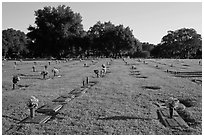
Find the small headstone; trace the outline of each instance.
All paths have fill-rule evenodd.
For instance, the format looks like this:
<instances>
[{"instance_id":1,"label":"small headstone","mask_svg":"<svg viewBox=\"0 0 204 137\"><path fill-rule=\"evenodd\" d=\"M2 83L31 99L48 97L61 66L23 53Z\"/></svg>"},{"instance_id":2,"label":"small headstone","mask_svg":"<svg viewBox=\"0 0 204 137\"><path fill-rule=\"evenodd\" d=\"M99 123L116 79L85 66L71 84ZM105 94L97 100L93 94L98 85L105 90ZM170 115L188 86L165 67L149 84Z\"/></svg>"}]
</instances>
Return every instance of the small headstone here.
<instances>
[{"instance_id":1,"label":"small headstone","mask_svg":"<svg viewBox=\"0 0 204 137\"><path fill-rule=\"evenodd\" d=\"M201 65L201 61L199 61L199 65Z\"/></svg>"},{"instance_id":2,"label":"small headstone","mask_svg":"<svg viewBox=\"0 0 204 137\"><path fill-rule=\"evenodd\" d=\"M45 76L48 75L48 71L45 70L41 72L41 75L43 75L43 79L45 79Z\"/></svg>"}]
</instances>

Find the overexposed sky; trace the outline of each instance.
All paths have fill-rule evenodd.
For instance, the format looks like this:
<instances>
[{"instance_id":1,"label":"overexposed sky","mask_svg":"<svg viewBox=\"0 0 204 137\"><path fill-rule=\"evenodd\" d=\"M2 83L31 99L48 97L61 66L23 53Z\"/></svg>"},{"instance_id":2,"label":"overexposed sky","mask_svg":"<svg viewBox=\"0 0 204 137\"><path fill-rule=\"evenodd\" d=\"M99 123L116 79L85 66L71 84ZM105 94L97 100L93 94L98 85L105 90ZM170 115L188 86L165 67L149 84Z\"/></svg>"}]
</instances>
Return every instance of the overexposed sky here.
<instances>
[{"instance_id":1,"label":"overexposed sky","mask_svg":"<svg viewBox=\"0 0 204 137\"><path fill-rule=\"evenodd\" d=\"M91 27L98 21L104 22L107 21L111 21L114 25L122 24L126 27L129 26L133 31L134 36L142 42L148 42L154 44L160 43L163 36L166 35L168 30L176 30L182 28L193 28L198 32L196 33L202 34L202 3L200 2L163 2L98 2L75 2L77 3L69 2L6 2L2 2L2 30L9 28L14 28L14 29L23 31L27 33L27 29L30 25L34 25L35 17L33 12L46 6L52 6L56 7L59 5L65 5L70 7L73 11L81 14L83 20L82 23L86 31Z\"/></svg>"}]
</instances>

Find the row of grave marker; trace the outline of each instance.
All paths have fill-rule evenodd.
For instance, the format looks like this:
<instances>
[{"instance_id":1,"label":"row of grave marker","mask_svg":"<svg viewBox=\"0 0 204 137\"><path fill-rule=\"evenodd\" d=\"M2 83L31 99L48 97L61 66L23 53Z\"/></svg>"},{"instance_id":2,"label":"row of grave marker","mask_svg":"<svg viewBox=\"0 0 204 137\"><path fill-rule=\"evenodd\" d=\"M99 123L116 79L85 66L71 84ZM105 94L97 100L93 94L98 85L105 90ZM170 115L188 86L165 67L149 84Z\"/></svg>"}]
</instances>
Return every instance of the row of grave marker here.
<instances>
[{"instance_id":1,"label":"row of grave marker","mask_svg":"<svg viewBox=\"0 0 204 137\"><path fill-rule=\"evenodd\" d=\"M174 129L179 127L184 128L189 128L188 124L186 123L174 109L175 108L177 104L175 103L178 103L176 99L171 97L170 96L169 100L166 101L166 104L160 105L159 103L159 109L157 109L157 112L158 118L165 127L167 127L174 128ZM131 69L135 70L136 68L136 66L134 65L132 65ZM193 73L199 74L202 72L195 72ZM127 64L127 62L123 60L126 64ZM192 73L194 72L190 72L188 73Z\"/></svg>"},{"instance_id":2,"label":"row of grave marker","mask_svg":"<svg viewBox=\"0 0 204 137\"><path fill-rule=\"evenodd\" d=\"M87 78L83 80L83 84L82 87L73 90L66 95L60 96L56 99L55 99L51 101L55 103L54 104L50 104L42 106L36 110L34 109L36 108L30 108L30 116L21 121L21 123L34 123L39 124L47 122L50 118L51 120L52 115L55 115L63 106L66 102L70 101L76 97L80 95L78 94L84 93L91 87L97 83L98 82L90 82L88 77L85 77ZM48 115L41 115L35 116L35 111L39 113L43 113ZM73 94L73 93L78 93L74 95ZM59 103L61 104L58 104Z\"/></svg>"}]
</instances>

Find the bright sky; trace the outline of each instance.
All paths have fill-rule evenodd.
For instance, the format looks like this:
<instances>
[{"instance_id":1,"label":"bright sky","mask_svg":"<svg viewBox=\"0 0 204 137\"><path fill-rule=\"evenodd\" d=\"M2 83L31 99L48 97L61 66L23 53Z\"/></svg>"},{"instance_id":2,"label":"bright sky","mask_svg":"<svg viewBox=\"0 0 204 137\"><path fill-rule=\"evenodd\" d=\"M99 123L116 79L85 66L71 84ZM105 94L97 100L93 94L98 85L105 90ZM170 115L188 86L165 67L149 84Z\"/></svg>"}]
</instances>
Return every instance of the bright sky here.
<instances>
[{"instance_id":1,"label":"bright sky","mask_svg":"<svg viewBox=\"0 0 204 137\"><path fill-rule=\"evenodd\" d=\"M111 21L114 25L122 24L126 27L129 26L133 31L134 36L142 42L148 42L153 44L157 44L161 42L162 37L166 35L168 30L176 30L182 28L193 28L198 32L196 33L202 34L202 2L168 2L163 3L159 2L101 2L103 3L95 2L75 2L77 3L69 2L55 2L57 3L51 2L2 2L2 30L9 28L14 28L14 29L23 31L27 33L27 29L29 25L34 25L35 17L33 12L46 6L52 6L56 7L63 4L70 7L75 12L80 13L83 19L82 23L86 31L98 21L104 22L107 21Z\"/></svg>"}]
</instances>

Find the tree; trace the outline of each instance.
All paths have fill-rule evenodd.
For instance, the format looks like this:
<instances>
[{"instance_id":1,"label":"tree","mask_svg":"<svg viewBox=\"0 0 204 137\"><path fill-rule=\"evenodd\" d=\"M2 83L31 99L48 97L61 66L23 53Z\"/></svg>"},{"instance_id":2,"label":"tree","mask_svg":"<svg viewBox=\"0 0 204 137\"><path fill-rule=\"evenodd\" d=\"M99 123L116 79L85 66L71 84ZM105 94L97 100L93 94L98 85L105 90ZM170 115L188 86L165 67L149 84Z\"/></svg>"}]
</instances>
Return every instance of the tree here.
<instances>
[{"instance_id":1,"label":"tree","mask_svg":"<svg viewBox=\"0 0 204 137\"><path fill-rule=\"evenodd\" d=\"M24 57L28 54L27 43L27 39L25 33L18 30L15 30L11 28L10 29L4 30L2 32L2 55L5 57L17 58Z\"/></svg>"},{"instance_id":2,"label":"tree","mask_svg":"<svg viewBox=\"0 0 204 137\"><path fill-rule=\"evenodd\" d=\"M155 54L153 55L159 57L172 58L196 58L196 55L203 51L202 50L202 39L200 34L196 34L198 33L193 29L192 28L190 29L183 28L175 31L168 31L168 34L163 37L160 44L152 51L152 54Z\"/></svg>"},{"instance_id":3,"label":"tree","mask_svg":"<svg viewBox=\"0 0 204 137\"><path fill-rule=\"evenodd\" d=\"M94 26L89 29L87 33L90 38L91 48L94 53L98 55L113 56L117 56L126 55L130 53L130 52L134 52L138 50L139 42L133 35L132 32L129 27L125 27L122 25L120 25L116 26L109 21L110 22L106 22L102 23L99 20Z\"/></svg>"},{"instance_id":4,"label":"tree","mask_svg":"<svg viewBox=\"0 0 204 137\"><path fill-rule=\"evenodd\" d=\"M151 49L152 51L155 46L154 44L151 44L147 42L143 42L142 45L142 51L147 51L151 52Z\"/></svg>"},{"instance_id":5,"label":"tree","mask_svg":"<svg viewBox=\"0 0 204 137\"><path fill-rule=\"evenodd\" d=\"M72 48L78 45L74 42L76 42L75 38L76 39L80 38L83 33L84 33L82 23L81 25L82 20L82 16L78 13L74 13L71 9L70 7L66 7L65 5L61 5L56 8L54 7L44 7L44 9L40 9L36 11L35 12L35 17L36 15L35 22L36 26L29 26L28 30L30 31L27 35L31 40L30 46L32 47L29 47L35 51L35 55L38 56L44 57L48 56L61 57L62 55L66 56L69 52L75 48Z\"/></svg>"}]
</instances>

